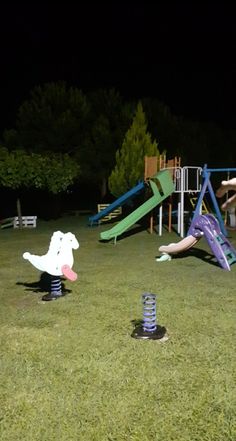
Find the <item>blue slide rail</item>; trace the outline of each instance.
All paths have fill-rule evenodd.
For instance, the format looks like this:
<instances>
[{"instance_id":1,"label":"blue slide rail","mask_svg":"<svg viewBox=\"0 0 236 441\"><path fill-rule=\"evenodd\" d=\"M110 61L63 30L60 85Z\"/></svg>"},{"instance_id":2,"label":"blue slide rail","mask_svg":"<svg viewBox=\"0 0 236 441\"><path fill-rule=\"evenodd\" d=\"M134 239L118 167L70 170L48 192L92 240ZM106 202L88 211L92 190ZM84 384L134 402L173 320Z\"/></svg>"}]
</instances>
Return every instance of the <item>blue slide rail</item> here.
<instances>
[{"instance_id":1,"label":"blue slide rail","mask_svg":"<svg viewBox=\"0 0 236 441\"><path fill-rule=\"evenodd\" d=\"M145 188L145 184L143 180L135 186L135 187L130 190L113 202L110 205L100 212L90 217L89 216L89 220L90 226L97 223L99 220L111 212L116 208L121 206L128 202L129 198L130 199L139 193L139 192Z\"/></svg>"}]
</instances>

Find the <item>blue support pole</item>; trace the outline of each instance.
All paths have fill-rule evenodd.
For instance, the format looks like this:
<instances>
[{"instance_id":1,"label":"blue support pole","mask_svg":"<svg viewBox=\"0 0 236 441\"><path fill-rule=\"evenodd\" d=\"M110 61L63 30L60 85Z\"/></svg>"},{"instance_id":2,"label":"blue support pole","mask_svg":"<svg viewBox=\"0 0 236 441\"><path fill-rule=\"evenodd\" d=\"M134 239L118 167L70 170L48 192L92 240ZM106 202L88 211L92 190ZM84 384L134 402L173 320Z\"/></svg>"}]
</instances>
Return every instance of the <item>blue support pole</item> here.
<instances>
[{"instance_id":1,"label":"blue support pole","mask_svg":"<svg viewBox=\"0 0 236 441\"><path fill-rule=\"evenodd\" d=\"M212 172L228 172L235 171L236 173L236 168L218 168L220 169L214 168L208 168L207 171Z\"/></svg>"},{"instance_id":2,"label":"blue support pole","mask_svg":"<svg viewBox=\"0 0 236 441\"><path fill-rule=\"evenodd\" d=\"M225 237L229 236L228 235L227 231L224 224L222 217L217 200L215 196L215 194L212 187L210 180L209 179L208 185L209 193L210 193L214 208L216 212L217 217L220 225L221 230Z\"/></svg>"},{"instance_id":3,"label":"blue support pole","mask_svg":"<svg viewBox=\"0 0 236 441\"><path fill-rule=\"evenodd\" d=\"M202 174L204 179L203 185L200 193L198 199L197 204L195 208L194 215L189 229L187 235L189 235L189 231L193 222L196 220L197 216L199 216L200 212L200 208L206 191L207 190L208 182L210 178L210 172L209 174L205 172L205 167L207 166L204 166Z\"/></svg>"},{"instance_id":4,"label":"blue support pole","mask_svg":"<svg viewBox=\"0 0 236 441\"><path fill-rule=\"evenodd\" d=\"M191 228L191 226L196 219L197 217L200 213L200 209L206 190L208 189L211 197L216 214L220 225L221 230L225 237L229 236L225 227L219 207L217 200L210 181L211 172L226 171L236 171L236 169L223 169L225 168L219 169L208 169L206 163L203 168L203 170L202 175L204 180L200 194L197 203L192 221L189 229L187 235L191 234L189 232Z\"/></svg>"}]
</instances>

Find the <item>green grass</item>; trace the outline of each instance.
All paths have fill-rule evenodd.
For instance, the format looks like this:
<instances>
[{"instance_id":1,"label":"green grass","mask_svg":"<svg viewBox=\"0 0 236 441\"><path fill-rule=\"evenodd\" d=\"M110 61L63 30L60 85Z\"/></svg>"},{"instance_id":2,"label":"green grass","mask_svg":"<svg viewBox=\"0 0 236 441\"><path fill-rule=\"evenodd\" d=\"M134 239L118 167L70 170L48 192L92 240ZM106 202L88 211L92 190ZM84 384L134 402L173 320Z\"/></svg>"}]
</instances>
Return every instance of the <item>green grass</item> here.
<instances>
[{"instance_id":1,"label":"green grass","mask_svg":"<svg viewBox=\"0 0 236 441\"><path fill-rule=\"evenodd\" d=\"M210 257L211 252L203 238L191 252L169 262L156 263L155 259L160 244L179 241L178 235L165 233L162 237L142 231L117 242L116 246L112 243L99 243L99 233L108 227L104 225L98 228L87 227L83 217L73 217L49 222L39 222L37 230L0 230L1 260L0 294L1 298L1 386L0 401L1 439L8 441L127 441L236 441L235 346L235 304L236 264L229 273L221 269ZM21 257L25 250L39 255L46 253L52 232L58 229L75 233L80 243L80 249L74 252L74 269L80 275L77 283L64 282L69 294L55 302L41 302L42 293L29 286L39 281L40 273ZM137 340L130 337L134 328L133 321L142 319L141 295L146 291L157 294L157 321L167 328L169 339L165 342ZM231 242L236 246L236 233L232 233Z\"/></svg>"}]
</instances>

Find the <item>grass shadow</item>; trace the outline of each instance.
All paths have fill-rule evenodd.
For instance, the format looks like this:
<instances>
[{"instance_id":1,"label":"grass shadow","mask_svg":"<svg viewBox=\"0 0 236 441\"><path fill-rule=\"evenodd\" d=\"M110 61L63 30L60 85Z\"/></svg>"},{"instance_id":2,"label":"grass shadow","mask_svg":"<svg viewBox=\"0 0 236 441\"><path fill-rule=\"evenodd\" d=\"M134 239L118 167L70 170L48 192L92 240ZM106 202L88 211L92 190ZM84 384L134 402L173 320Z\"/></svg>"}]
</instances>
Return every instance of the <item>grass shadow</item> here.
<instances>
[{"instance_id":1,"label":"grass shadow","mask_svg":"<svg viewBox=\"0 0 236 441\"><path fill-rule=\"evenodd\" d=\"M139 327L141 327L143 324L143 319L133 319L131 320L131 324L132 324L134 328Z\"/></svg>"},{"instance_id":2,"label":"grass shadow","mask_svg":"<svg viewBox=\"0 0 236 441\"><path fill-rule=\"evenodd\" d=\"M134 226L123 233L121 235L117 236L116 242L120 241L126 238L130 237L143 231L147 231L147 227L142 225L136 225L138 226ZM108 240L102 239L99 240L99 242L104 243L110 242L114 241L114 237Z\"/></svg>"},{"instance_id":3,"label":"grass shadow","mask_svg":"<svg viewBox=\"0 0 236 441\"><path fill-rule=\"evenodd\" d=\"M194 248L187 250L180 253L172 256L173 259L177 259L181 258L192 257L192 256L197 258L214 266L219 266L219 263L216 261L216 257L213 255L202 249L199 249Z\"/></svg>"},{"instance_id":4,"label":"grass shadow","mask_svg":"<svg viewBox=\"0 0 236 441\"><path fill-rule=\"evenodd\" d=\"M166 336L167 331L165 327L158 324L155 325L155 329L149 330L145 329L144 326L144 320L138 319L133 319L135 320L131 320L131 322L134 327L133 331L131 335L133 337L137 339L145 339L158 340L165 339L165 342L168 338L167 334Z\"/></svg>"},{"instance_id":5,"label":"grass shadow","mask_svg":"<svg viewBox=\"0 0 236 441\"><path fill-rule=\"evenodd\" d=\"M39 280L35 282L30 283L26 282L17 282L16 285L19 285L24 286L26 291L31 291L35 293L39 293L50 292L51 290L51 277L47 272L43 272L41 275ZM62 280L61 287L63 293L69 293L72 291L66 288Z\"/></svg>"}]
</instances>

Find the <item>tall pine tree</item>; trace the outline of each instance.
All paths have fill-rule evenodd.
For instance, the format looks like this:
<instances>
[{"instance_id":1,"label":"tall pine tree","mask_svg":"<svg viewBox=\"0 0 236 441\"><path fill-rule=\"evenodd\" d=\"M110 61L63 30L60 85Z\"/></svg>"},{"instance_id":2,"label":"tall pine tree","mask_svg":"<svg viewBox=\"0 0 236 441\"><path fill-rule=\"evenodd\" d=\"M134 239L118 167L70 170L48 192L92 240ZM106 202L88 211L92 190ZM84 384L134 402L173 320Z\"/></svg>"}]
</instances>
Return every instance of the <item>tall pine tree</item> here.
<instances>
[{"instance_id":1,"label":"tall pine tree","mask_svg":"<svg viewBox=\"0 0 236 441\"><path fill-rule=\"evenodd\" d=\"M109 178L108 183L110 192L116 197L118 197L134 187L138 182L144 178L144 156L159 156L160 154L158 148L157 142L151 140L151 135L147 131L147 124L141 101L139 102L130 128L128 130L125 136L121 149L116 152L116 164Z\"/></svg>"}]
</instances>

